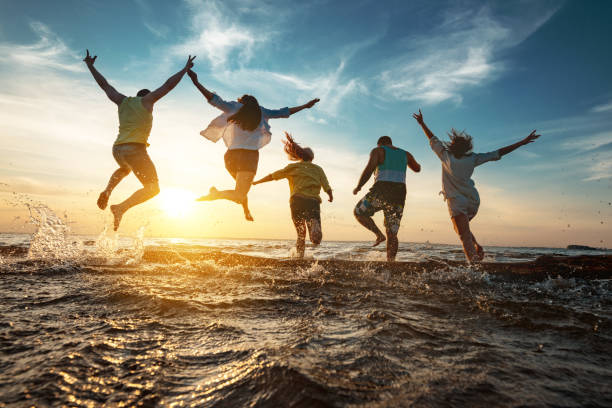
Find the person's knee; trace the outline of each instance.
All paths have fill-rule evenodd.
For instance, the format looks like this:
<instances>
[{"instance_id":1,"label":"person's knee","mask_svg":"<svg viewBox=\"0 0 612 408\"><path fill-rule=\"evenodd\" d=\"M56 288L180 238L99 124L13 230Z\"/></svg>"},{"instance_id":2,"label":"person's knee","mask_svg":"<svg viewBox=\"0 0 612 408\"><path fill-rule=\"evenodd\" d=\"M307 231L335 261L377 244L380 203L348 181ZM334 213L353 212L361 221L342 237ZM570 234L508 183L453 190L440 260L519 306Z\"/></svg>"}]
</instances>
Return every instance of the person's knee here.
<instances>
[{"instance_id":1,"label":"person's knee","mask_svg":"<svg viewBox=\"0 0 612 408\"><path fill-rule=\"evenodd\" d=\"M158 183L152 183L144 186L144 187L149 195L152 197L153 197L159 194L160 193L160 189Z\"/></svg>"}]
</instances>

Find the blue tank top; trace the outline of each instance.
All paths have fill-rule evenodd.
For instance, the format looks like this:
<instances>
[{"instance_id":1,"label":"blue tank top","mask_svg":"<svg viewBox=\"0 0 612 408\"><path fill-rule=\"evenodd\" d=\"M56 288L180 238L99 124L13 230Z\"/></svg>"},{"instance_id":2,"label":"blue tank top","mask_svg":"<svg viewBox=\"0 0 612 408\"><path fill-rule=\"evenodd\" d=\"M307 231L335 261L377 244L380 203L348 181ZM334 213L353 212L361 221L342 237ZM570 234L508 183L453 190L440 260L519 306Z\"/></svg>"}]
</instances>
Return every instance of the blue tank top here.
<instances>
[{"instance_id":1,"label":"blue tank top","mask_svg":"<svg viewBox=\"0 0 612 408\"><path fill-rule=\"evenodd\" d=\"M378 165L375 177L375 181L383 181L401 183L405 184L407 161L407 156L405 151L399 148L394 148L387 146L382 146L385 152L385 158L382 164Z\"/></svg>"}]
</instances>

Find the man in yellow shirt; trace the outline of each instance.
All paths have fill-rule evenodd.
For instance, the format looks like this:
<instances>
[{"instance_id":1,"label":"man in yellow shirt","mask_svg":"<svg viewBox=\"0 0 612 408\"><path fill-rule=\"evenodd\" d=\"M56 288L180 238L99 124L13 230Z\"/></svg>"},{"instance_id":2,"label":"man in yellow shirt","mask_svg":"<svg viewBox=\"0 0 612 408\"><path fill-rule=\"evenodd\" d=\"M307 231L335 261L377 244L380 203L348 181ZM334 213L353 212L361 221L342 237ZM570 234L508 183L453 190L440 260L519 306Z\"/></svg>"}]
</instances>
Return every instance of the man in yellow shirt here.
<instances>
[{"instance_id":1,"label":"man in yellow shirt","mask_svg":"<svg viewBox=\"0 0 612 408\"><path fill-rule=\"evenodd\" d=\"M124 201L110 207L114 220L114 231L118 229L123 214L129 209L154 197L160 191L155 167L147 152L148 139L152 126L152 113L154 104L173 89L177 85L188 70L193 67L194 57L189 56L185 67L167 80L162 86L152 92L147 89L139 90L136 97L127 97L119 92L107 82L94 66L97 56L90 56L88 49L84 61L96 81L112 102L118 105L119 121L119 132L113 147L113 156L120 167L112 175L105 190L99 196L97 203L98 207L103 210L106 208L110 195L119 182L133 171L136 176L143 185L143 188L137 191Z\"/></svg>"},{"instance_id":2,"label":"man in yellow shirt","mask_svg":"<svg viewBox=\"0 0 612 408\"><path fill-rule=\"evenodd\" d=\"M309 148L303 148L293 140L291 136L285 132L286 138L284 150L292 161L297 161L297 163L292 163L282 169L272 173L257 181L253 182L254 185L269 181L287 178L289 182L290 192L290 205L292 217L298 236L296 247L299 256L304 257L306 227L308 227L310 239L314 245L319 245L322 239L322 233L320 213L320 207L321 199L319 195L322 187L329 197L329 202L333 202L333 195L326 176L322 168L312 162L315 153Z\"/></svg>"}]
</instances>

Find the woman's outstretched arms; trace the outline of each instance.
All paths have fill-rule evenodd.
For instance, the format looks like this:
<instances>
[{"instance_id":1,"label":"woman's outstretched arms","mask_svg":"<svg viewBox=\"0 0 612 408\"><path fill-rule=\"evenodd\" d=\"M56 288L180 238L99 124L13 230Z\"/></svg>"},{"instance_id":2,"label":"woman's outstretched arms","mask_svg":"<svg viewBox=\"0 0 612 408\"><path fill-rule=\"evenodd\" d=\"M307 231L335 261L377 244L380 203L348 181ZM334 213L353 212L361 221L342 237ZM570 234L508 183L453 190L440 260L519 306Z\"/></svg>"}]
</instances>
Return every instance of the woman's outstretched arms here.
<instances>
[{"instance_id":1,"label":"woman's outstretched arms","mask_svg":"<svg viewBox=\"0 0 612 408\"><path fill-rule=\"evenodd\" d=\"M429 139L430 139L435 136L434 135L424 122L423 116L420 109L419 108L419 112L412 115L415 120L416 118L416 120L422 128L425 134L428 138Z\"/></svg>"},{"instance_id":2,"label":"woman's outstretched arms","mask_svg":"<svg viewBox=\"0 0 612 408\"><path fill-rule=\"evenodd\" d=\"M209 102L212 99L214 94L208 90L202 85L200 84L198 80L197 75L194 71L190 70L187 73L196 87L206 98Z\"/></svg>"},{"instance_id":3,"label":"woman's outstretched arms","mask_svg":"<svg viewBox=\"0 0 612 408\"><path fill-rule=\"evenodd\" d=\"M88 68L95 80L105 93L110 100L118 105L120 105L123 100L125 96L117 91L115 88L110 85L103 75L98 72L94 65L97 56L91 57L87 48L87 53L85 58L83 60L86 64Z\"/></svg>"},{"instance_id":4,"label":"woman's outstretched arms","mask_svg":"<svg viewBox=\"0 0 612 408\"><path fill-rule=\"evenodd\" d=\"M320 101L320 99L319 98L315 98L303 105L289 108L289 114L291 115L296 113L304 109L310 108Z\"/></svg>"},{"instance_id":5,"label":"woman's outstretched arms","mask_svg":"<svg viewBox=\"0 0 612 408\"><path fill-rule=\"evenodd\" d=\"M501 157L515 150L520 147L533 142L538 138L541 136L538 134L536 134L536 130L533 130L529 135L520 141L511 145L499 149L499 153Z\"/></svg>"}]
</instances>

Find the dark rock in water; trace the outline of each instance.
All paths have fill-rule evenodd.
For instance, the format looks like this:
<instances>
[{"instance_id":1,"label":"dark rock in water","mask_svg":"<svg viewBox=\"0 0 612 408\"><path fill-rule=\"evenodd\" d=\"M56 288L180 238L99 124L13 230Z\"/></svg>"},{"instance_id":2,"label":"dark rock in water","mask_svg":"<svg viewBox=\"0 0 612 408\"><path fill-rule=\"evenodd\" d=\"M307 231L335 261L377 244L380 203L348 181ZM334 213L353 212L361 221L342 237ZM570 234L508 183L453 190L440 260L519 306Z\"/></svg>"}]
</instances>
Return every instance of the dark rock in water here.
<instances>
[{"instance_id":1,"label":"dark rock in water","mask_svg":"<svg viewBox=\"0 0 612 408\"><path fill-rule=\"evenodd\" d=\"M513 263L501 262L481 263L477 268L492 275L511 280L518 280L541 281L551 278L612 279L612 255L585 255L581 256L541 256L534 261ZM294 267L307 268L313 265L314 260L275 259L236 254L225 253L214 249L191 251L183 251L156 249L151 250L147 248L142 259L146 262L169 263L200 260L207 260L212 261L219 265L228 266L248 265L262 267ZM422 262L395 262L339 260L319 260L317 264L331 272L350 274L351 270L359 269L365 267L375 272L387 272L405 274L417 274L448 269L459 266L466 266L465 262L448 260L430 260Z\"/></svg>"},{"instance_id":2,"label":"dark rock in water","mask_svg":"<svg viewBox=\"0 0 612 408\"><path fill-rule=\"evenodd\" d=\"M597 248L583 245L578 245L572 244L574 245L568 245L567 248L569 250L587 250L602 251L605 249L601 248Z\"/></svg>"}]
</instances>

